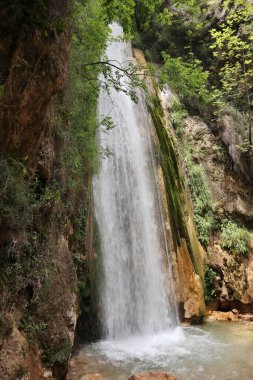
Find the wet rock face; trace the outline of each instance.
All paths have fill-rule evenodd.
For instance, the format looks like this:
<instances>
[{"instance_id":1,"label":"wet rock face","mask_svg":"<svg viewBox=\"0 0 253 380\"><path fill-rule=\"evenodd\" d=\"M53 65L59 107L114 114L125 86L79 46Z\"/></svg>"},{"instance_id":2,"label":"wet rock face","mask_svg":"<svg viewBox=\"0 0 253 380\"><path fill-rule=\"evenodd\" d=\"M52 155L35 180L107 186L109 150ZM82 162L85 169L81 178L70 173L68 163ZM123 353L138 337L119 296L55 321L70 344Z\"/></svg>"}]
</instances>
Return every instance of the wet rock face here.
<instances>
[{"instance_id":1,"label":"wet rock face","mask_svg":"<svg viewBox=\"0 0 253 380\"><path fill-rule=\"evenodd\" d=\"M177 291L179 303L179 315L181 321L187 321L193 324L201 323L203 319L205 312L205 307L203 301L203 292L202 283L199 275L195 273L189 253L187 249L186 245L182 244L182 246L178 248L176 259L176 265L177 273L178 277L176 281Z\"/></svg>"},{"instance_id":2,"label":"wet rock face","mask_svg":"<svg viewBox=\"0 0 253 380\"><path fill-rule=\"evenodd\" d=\"M129 379L130 380L180 380L180 379L169 374L164 372L144 372L146 373L141 373L132 375Z\"/></svg>"}]
</instances>

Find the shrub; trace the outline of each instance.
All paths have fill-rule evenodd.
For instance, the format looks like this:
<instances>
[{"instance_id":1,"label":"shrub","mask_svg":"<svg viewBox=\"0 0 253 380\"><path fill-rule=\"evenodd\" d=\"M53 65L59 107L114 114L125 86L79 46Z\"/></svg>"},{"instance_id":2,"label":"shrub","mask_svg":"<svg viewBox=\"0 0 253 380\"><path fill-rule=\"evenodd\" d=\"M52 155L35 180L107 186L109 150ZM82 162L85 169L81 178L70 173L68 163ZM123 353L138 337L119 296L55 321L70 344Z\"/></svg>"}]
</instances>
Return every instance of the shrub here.
<instances>
[{"instance_id":1,"label":"shrub","mask_svg":"<svg viewBox=\"0 0 253 380\"><path fill-rule=\"evenodd\" d=\"M212 148L213 150L214 158L213 158L216 162L220 163L220 164L225 162L225 155L224 150L220 144L213 144Z\"/></svg>"},{"instance_id":2,"label":"shrub","mask_svg":"<svg viewBox=\"0 0 253 380\"><path fill-rule=\"evenodd\" d=\"M210 232L216 227L216 223L217 223L213 213L210 209L204 216L202 216L197 212L195 210L195 220L197 227L198 237L201 243L207 246L208 243L210 238Z\"/></svg>"},{"instance_id":3,"label":"shrub","mask_svg":"<svg viewBox=\"0 0 253 380\"><path fill-rule=\"evenodd\" d=\"M222 224L220 237L221 241L221 246L228 251L233 254L242 255L240 256L245 256L249 253L251 246L252 237L248 230L244 228L239 226L235 223L226 219Z\"/></svg>"},{"instance_id":4,"label":"shrub","mask_svg":"<svg viewBox=\"0 0 253 380\"><path fill-rule=\"evenodd\" d=\"M176 132L179 137L183 134L184 123L186 116L187 118L187 113L185 109L181 104L180 102L176 101L174 101L171 107L170 113L171 115L173 126L175 128Z\"/></svg>"},{"instance_id":5,"label":"shrub","mask_svg":"<svg viewBox=\"0 0 253 380\"><path fill-rule=\"evenodd\" d=\"M52 347L44 347L44 348L42 356L43 361L51 365L61 365L65 363L68 359L71 353L72 346L69 339L65 338L58 342Z\"/></svg>"},{"instance_id":6,"label":"shrub","mask_svg":"<svg viewBox=\"0 0 253 380\"><path fill-rule=\"evenodd\" d=\"M215 278L217 274L216 273L211 267L207 265L206 267L205 276L205 301L209 301L211 300L214 293L214 285L213 287L214 278Z\"/></svg>"},{"instance_id":7,"label":"shrub","mask_svg":"<svg viewBox=\"0 0 253 380\"><path fill-rule=\"evenodd\" d=\"M43 321L35 322L35 321L31 315L25 314L21 319L19 324L19 328L24 331L25 331L27 339L29 344L32 344L36 335L40 335L44 333L47 328L47 324Z\"/></svg>"},{"instance_id":8,"label":"shrub","mask_svg":"<svg viewBox=\"0 0 253 380\"><path fill-rule=\"evenodd\" d=\"M193 163L189 154L186 160L188 177L189 181L189 186L193 197L194 207L194 212L195 220L197 227L198 237L201 243L206 246L209 241L210 232L216 228L217 222L213 212L211 198L211 194L206 180L203 166L200 164L193 164Z\"/></svg>"},{"instance_id":9,"label":"shrub","mask_svg":"<svg viewBox=\"0 0 253 380\"><path fill-rule=\"evenodd\" d=\"M186 62L181 58L172 58L169 54L163 53L164 64L162 70L160 78L161 83L168 83L174 92L178 95L180 99L184 104L190 108L200 109L207 106L210 101L210 94L207 88L207 83L210 72L204 71L200 61L196 59Z\"/></svg>"},{"instance_id":10,"label":"shrub","mask_svg":"<svg viewBox=\"0 0 253 380\"><path fill-rule=\"evenodd\" d=\"M197 207L202 209L208 205L210 201L210 191L208 187L204 172L203 166L200 164L191 164L192 165L188 165L188 170L189 184L192 191L195 197L198 201L198 203Z\"/></svg>"},{"instance_id":11,"label":"shrub","mask_svg":"<svg viewBox=\"0 0 253 380\"><path fill-rule=\"evenodd\" d=\"M10 158L0 157L0 225L8 226L9 228L22 230L32 221L32 212L31 207L33 199L33 193L30 187L25 166L19 162Z\"/></svg>"}]
</instances>

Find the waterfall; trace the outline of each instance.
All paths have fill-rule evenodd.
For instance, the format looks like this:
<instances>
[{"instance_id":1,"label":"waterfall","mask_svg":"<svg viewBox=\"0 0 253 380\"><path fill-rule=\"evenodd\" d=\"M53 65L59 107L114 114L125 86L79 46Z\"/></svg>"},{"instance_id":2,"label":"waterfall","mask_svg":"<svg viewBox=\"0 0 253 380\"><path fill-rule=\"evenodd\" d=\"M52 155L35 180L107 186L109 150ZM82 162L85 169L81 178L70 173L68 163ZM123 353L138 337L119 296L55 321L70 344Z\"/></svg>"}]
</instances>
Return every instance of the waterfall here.
<instances>
[{"instance_id":1,"label":"waterfall","mask_svg":"<svg viewBox=\"0 0 253 380\"><path fill-rule=\"evenodd\" d=\"M176 309L174 300L173 287L170 266L163 263L167 244L164 235L160 196L156 184L154 168L154 155L151 145L150 119L146 107L144 96L139 93L139 101L136 105L128 95L111 88L109 94L102 88L99 98L99 118L110 115L116 126L108 133L99 130L99 143L104 149L108 149L112 154L102 160L100 171L94 178L93 183L95 210L95 216L98 226L100 241L102 276L100 291L101 318L105 336L111 339L136 335L156 333L176 324ZM126 65L133 60L131 44L115 39L108 47L106 52L108 59L117 61ZM117 24L112 24L112 36L122 36L122 28Z\"/></svg>"}]
</instances>

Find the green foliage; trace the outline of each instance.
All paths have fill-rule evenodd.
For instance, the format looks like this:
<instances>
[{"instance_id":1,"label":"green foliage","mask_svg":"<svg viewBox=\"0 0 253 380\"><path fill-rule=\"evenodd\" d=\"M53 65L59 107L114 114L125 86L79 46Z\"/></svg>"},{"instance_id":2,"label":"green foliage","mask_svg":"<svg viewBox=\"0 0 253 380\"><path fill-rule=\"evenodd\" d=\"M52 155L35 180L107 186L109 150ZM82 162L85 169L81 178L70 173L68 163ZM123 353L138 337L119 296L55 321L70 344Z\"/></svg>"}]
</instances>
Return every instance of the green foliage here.
<instances>
[{"instance_id":1,"label":"green foliage","mask_svg":"<svg viewBox=\"0 0 253 380\"><path fill-rule=\"evenodd\" d=\"M187 171L187 175L194 205L194 219L197 227L198 237L201 243L205 246L208 244L211 232L218 227L213 208L210 189L206 179L205 173L203 165L199 163L203 158L203 153L200 147L196 143L193 147L189 144L188 139L184 132L184 124L187 113L181 103L175 101L171 107L171 113L172 121L178 137L182 139L184 143L185 157L185 162ZM216 157L221 157L222 153L219 151Z\"/></svg>"},{"instance_id":2,"label":"green foliage","mask_svg":"<svg viewBox=\"0 0 253 380\"><path fill-rule=\"evenodd\" d=\"M205 246L207 246L209 242L210 238L210 234L216 227L217 223L212 210L209 210L205 212L204 217L200 214L198 209L196 209L195 211L194 209L195 217L195 221L197 225L198 237L201 243Z\"/></svg>"},{"instance_id":3,"label":"green foliage","mask_svg":"<svg viewBox=\"0 0 253 380\"><path fill-rule=\"evenodd\" d=\"M45 206L50 207L53 209L56 205L60 206L64 209L64 204L62 203L62 199L63 191L59 189L59 185L55 182L49 183L41 189L40 187L41 185L38 179L38 178L35 177L33 183L33 188L38 190L39 194L36 194L33 207L35 213Z\"/></svg>"},{"instance_id":4,"label":"green foliage","mask_svg":"<svg viewBox=\"0 0 253 380\"><path fill-rule=\"evenodd\" d=\"M14 160L3 157L0 157L0 225L14 229L23 230L32 222L32 212L31 208L33 201L33 193L27 178L27 171L24 164Z\"/></svg>"},{"instance_id":5,"label":"green foliage","mask_svg":"<svg viewBox=\"0 0 253 380\"><path fill-rule=\"evenodd\" d=\"M221 85L221 89L227 100L232 102L234 105L247 112L248 118L249 131L248 135L249 144L252 144L252 113L251 109L252 105L253 85L253 29L252 25L253 11L252 4L247 0L224 1L223 8L229 12L225 20L219 27L219 29L213 29L210 31L212 39L212 45L213 53L219 67L219 74Z\"/></svg>"},{"instance_id":6,"label":"green foliage","mask_svg":"<svg viewBox=\"0 0 253 380\"><path fill-rule=\"evenodd\" d=\"M33 344L35 337L35 336L39 336L45 332L47 328L47 324L43 321L40 321L36 322L32 316L27 314L25 314L21 319L19 325L20 330L23 330L26 334L27 339L29 344Z\"/></svg>"},{"instance_id":7,"label":"green foliage","mask_svg":"<svg viewBox=\"0 0 253 380\"><path fill-rule=\"evenodd\" d=\"M185 119L187 116L188 115L185 109L180 102L176 101L174 101L170 109L170 115L172 119L173 127L174 127L178 137L179 137L184 134L183 133L184 129Z\"/></svg>"},{"instance_id":8,"label":"green foliage","mask_svg":"<svg viewBox=\"0 0 253 380\"><path fill-rule=\"evenodd\" d=\"M225 157L224 148L219 144L213 144L212 147L213 152L214 156L214 161L220 163L224 163L225 161Z\"/></svg>"},{"instance_id":9,"label":"green foliage","mask_svg":"<svg viewBox=\"0 0 253 380\"><path fill-rule=\"evenodd\" d=\"M203 166L200 164L193 164L191 159L189 155L186 161L187 167L187 171L190 189L192 194L194 205L194 213L196 225L197 225L198 237L202 244L206 246L209 242L210 236L211 231L216 228L217 223L213 211L212 206L211 195L207 181L205 175Z\"/></svg>"},{"instance_id":10,"label":"green foliage","mask_svg":"<svg viewBox=\"0 0 253 380\"><path fill-rule=\"evenodd\" d=\"M145 52L148 59L164 64L162 69L161 82L169 84L189 110L199 112L209 119L218 116L220 110L229 102L248 116L248 136L249 144L252 145L251 131L252 127L253 55L253 33L252 23L253 9L250 0L234 0L222 1L218 5L196 0L188 1L183 0L157 1L143 0L136 2L136 17L138 33L137 43ZM223 19L218 18L218 14L223 14Z\"/></svg>"},{"instance_id":11,"label":"green foliage","mask_svg":"<svg viewBox=\"0 0 253 380\"><path fill-rule=\"evenodd\" d=\"M211 300L214 293L214 280L217 275L217 274L211 267L207 265L206 267L205 276L205 301L209 301Z\"/></svg>"},{"instance_id":12,"label":"green foliage","mask_svg":"<svg viewBox=\"0 0 253 380\"><path fill-rule=\"evenodd\" d=\"M10 305L16 302L17 298L26 291L27 287L33 289L33 296L35 297L38 290L38 283L44 282L45 272L49 269L45 267L42 243L39 239L36 233L27 233L29 240L23 241L22 240L18 241L14 239L8 244L1 247L0 268L1 266L0 277L0 291L6 295L1 300L3 308L8 307L5 305Z\"/></svg>"},{"instance_id":13,"label":"green foliage","mask_svg":"<svg viewBox=\"0 0 253 380\"><path fill-rule=\"evenodd\" d=\"M65 364L67 360L68 360L71 353L72 346L70 340L66 338L65 338L50 348L46 346L43 351L42 358L45 363L52 365L60 365Z\"/></svg>"},{"instance_id":14,"label":"green foliage","mask_svg":"<svg viewBox=\"0 0 253 380\"><path fill-rule=\"evenodd\" d=\"M203 31L202 8L203 1L181 1L175 0L170 1L158 0L153 1L147 0L136 0L135 18L137 29L141 34L141 43L138 44L142 49L144 48L147 56L152 60L161 61L161 52L165 51L173 57L177 57L193 51L193 44L195 38L196 40Z\"/></svg>"},{"instance_id":15,"label":"green foliage","mask_svg":"<svg viewBox=\"0 0 253 380\"><path fill-rule=\"evenodd\" d=\"M253 145L249 143L249 140L248 139L244 139L244 141L240 144L236 145L236 146L240 152L241 151L244 154L250 156L252 155L253 149Z\"/></svg>"},{"instance_id":16,"label":"green foliage","mask_svg":"<svg viewBox=\"0 0 253 380\"><path fill-rule=\"evenodd\" d=\"M86 235L86 229L88 214L88 204L85 202L82 207L80 207L75 216L74 219L73 223L74 233L73 239L75 240L83 243Z\"/></svg>"},{"instance_id":17,"label":"green foliage","mask_svg":"<svg viewBox=\"0 0 253 380\"><path fill-rule=\"evenodd\" d=\"M75 1L75 8L72 43L72 51L69 63L68 72L68 79L63 99L59 97L55 99L55 116L56 132L62 141L65 147L63 155L63 159L69 168L71 173L69 185L73 187L81 186L82 178L96 170L98 163L99 150L96 140L96 133L99 123L97 119L97 100L99 88L99 81L98 76L101 69L101 65L94 65L93 63L99 61L104 49L109 30L106 24L106 16L100 0L90 1L84 3L80 1Z\"/></svg>"},{"instance_id":18,"label":"green foliage","mask_svg":"<svg viewBox=\"0 0 253 380\"><path fill-rule=\"evenodd\" d=\"M210 192L205 176L203 167L200 163L196 165L191 163L188 167L188 173L190 186L196 198L199 202L199 203L198 207L201 209L207 206L210 201Z\"/></svg>"},{"instance_id":19,"label":"green foliage","mask_svg":"<svg viewBox=\"0 0 253 380\"><path fill-rule=\"evenodd\" d=\"M110 30L107 25L108 19L113 19L124 16L133 5L131 1L125 2L96 0L83 3L77 0L75 4L75 8L72 43L72 50L68 70L68 82L63 97L55 97L55 120L56 132L65 147L63 157L64 161L70 169L71 175L69 183L70 187L80 187L82 177L86 177L98 169L100 157L107 156L111 153L97 145L96 132L100 125L106 134L115 126L109 115L102 115L102 120L97 120L97 98L101 87L109 92L112 85L116 91L124 91L136 102L136 86L143 86L143 75L139 74L142 66L130 64L127 69L120 63L111 62L103 55ZM122 85L122 77L126 77L130 80L128 85Z\"/></svg>"},{"instance_id":20,"label":"green foliage","mask_svg":"<svg viewBox=\"0 0 253 380\"><path fill-rule=\"evenodd\" d=\"M148 0L140 0L136 2L136 12L137 22L140 29L140 30L145 32L148 31L154 22L162 23L162 24L167 22L170 23L170 13L168 10L162 9L161 8L162 12L158 12L160 8L164 2L163 0L156 0L152 1Z\"/></svg>"},{"instance_id":21,"label":"green foliage","mask_svg":"<svg viewBox=\"0 0 253 380\"><path fill-rule=\"evenodd\" d=\"M158 30L162 27L176 28L178 23L180 22L180 14L184 13L184 22L187 23L188 30L192 30L192 32L196 29L200 29L200 23L198 19L198 16L201 10L201 4L204 2L200 0L179 0L181 1L175 0L171 1L171 5L173 6L173 12L171 11L171 7L168 6L168 2L161 0L138 0L136 3L136 8L135 12L137 24L142 31L146 32L153 28L153 30ZM157 37L160 37L159 31ZM182 16L181 18L181 24L182 22Z\"/></svg>"},{"instance_id":22,"label":"green foliage","mask_svg":"<svg viewBox=\"0 0 253 380\"><path fill-rule=\"evenodd\" d=\"M161 84L168 83L172 89L179 97L181 101L189 107L196 108L200 108L206 106L210 100L210 95L207 86L207 82L209 73L202 68L200 60L192 60L188 62L183 61L182 58L172 58L169 54L163 53L164 64L162 69L160 78Z\"/></svg>"},{"instance_id":23,"label":"green foliage","mask_svg":"<svg viewBox=\"0 0 253 380\"><path fill-rule=\"evenodd\" d=\"M1 6L3 13L7 19L13 19L17 22L27 26L41 30L43 33L44 37L49 37L51 32L54 31L60 33L64 31L68 23L68 18L71 8L72 2L63 2L60 4L57 2L53 2L49 0L38 0L34 1L26 0L13 0L11 3L6 0L3 0L3 4ZM59 5L61 9L59 12Z\"/></svg>"},{"instance_id":24,"label":"green foliage","mask_svg":"<svg viewBox=\"0 0 253 380\"><path fill-rule=\"evenodd\" d=\"M228 251L233 254L243 256L247 256L250 251L251 247L252 236L246 228L240 227L235 223L226 219L222 224L220 237L221 241L221 246Z\"/></svg>"},{"instance_id":25,"label":"green foliage","mask_svg":"<svg viewBox=\"0 0 253 380\"><path fill-rule=\"evenodd\" d=\"M135 1L133 0L127 0L123 1L119 0L104 0L104 5L106 13L108 18L108 22L112 22L114 20L119 21L123 27L125 32L128 34L132 32L133 26L133 18L135 10Z\"/></svg>"},{"instance_id":26,"label":"green foliage","mask_svg":"<svg viewBox=\"0 0 253 380\"><path fill-rule=\"evenodd\" d=\"M79 293L82 298L88 298L88 300L91 294L90 293L90 286L88 282L89 281L79 281L78 283L78 287Z\"/></svg>"}]
</instances>

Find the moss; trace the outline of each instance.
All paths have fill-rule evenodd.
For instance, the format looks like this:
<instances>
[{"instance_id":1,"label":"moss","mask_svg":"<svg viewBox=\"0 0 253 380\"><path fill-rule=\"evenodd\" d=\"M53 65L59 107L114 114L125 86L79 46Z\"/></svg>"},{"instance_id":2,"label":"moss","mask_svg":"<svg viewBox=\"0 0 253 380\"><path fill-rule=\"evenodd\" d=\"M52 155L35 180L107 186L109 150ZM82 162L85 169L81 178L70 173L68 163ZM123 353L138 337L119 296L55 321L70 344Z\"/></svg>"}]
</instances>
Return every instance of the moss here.
<instances>
[{"instance_id":1,"label":"moss","mask_svg":"<svg viewBox=\"0 0 253 380\"><path fill-rule=\"evenodd\" d=\"M180 194L184 188L181 176L180 175L178 165L178 158L175 147L174 137L169 135L165 127L163 120L163 111L158 97L154 97L149 108L156 130L160 144L161 158L161 163L163 170L165 180L166 192L170 214L172 228L173 242L176 251L178 245L180 245L180 239L183 237L187 237L187 232L181 203Z\"/></svg>"},{"instance_id":2,"label":"moss","mask_svg":"<svg viewBox=\"0 0 253 380\"><path fill-rule=\"evenodd\" d=\"M174 249L177 251L177 249L182 243L182 239L185 239L187 246L194 268L204 283L204 273L202 261L202 256L200 250L200 245L197 239L196 230L191 212L191 207L186 195L186 191L182 175L181 175L178 163L178 157L175 138L170 131L166 127L164 121L164 113L158 96L152 98L149 108L159 141L161 156L161 161L165 182L167 201L169 211Z\"/></svg>"}]
</instances>

